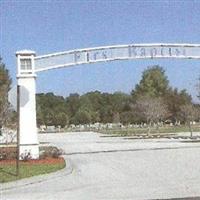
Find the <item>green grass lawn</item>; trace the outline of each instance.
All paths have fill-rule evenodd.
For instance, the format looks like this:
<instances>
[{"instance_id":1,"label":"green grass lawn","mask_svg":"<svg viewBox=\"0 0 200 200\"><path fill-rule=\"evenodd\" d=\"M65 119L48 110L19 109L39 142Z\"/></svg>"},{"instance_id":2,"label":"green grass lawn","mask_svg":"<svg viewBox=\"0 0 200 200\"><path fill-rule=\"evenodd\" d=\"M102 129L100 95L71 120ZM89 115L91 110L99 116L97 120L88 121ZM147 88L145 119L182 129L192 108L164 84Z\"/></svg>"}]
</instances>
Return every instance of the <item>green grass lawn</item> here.
<instances>
[{"instance_id":1,"label":"green grass lawn","mask_svg":"<svg viewBox=\"0 0 200 200\"><path fill-rule=\"evenodd\" d=\"M144 128L132 128L118 129L114 129L100 130L100 132L106 134L114 136L129 136L140 135L147 134L148 132L148 128L146 127ZM151 127L151 134L168 134L184 132L188 132L190 131L188 126L183 126L184 125L180 126L176 126L170 127L170 126L155 128L156 127ZM200 132L200 127L198 126L193 126L192 128L194 132Z\"/></svg>"},{"instance_id":2,"label":"green grass lawn","mask_svg":"<svg viewBox=\"0 0 200 200\"><path fill-rule=\"evenodd\" d=\"M20 172L19 176L16 176L16 164L14 161L10 162L6 162L0 161L0 183L3 183L29 177L39 175L57 171L65 167L66 164L65 163L64 159L60 158L58 159L52 159L47 162L43 162L29 161L20 161Z\"/></svg>"}]
</instances>

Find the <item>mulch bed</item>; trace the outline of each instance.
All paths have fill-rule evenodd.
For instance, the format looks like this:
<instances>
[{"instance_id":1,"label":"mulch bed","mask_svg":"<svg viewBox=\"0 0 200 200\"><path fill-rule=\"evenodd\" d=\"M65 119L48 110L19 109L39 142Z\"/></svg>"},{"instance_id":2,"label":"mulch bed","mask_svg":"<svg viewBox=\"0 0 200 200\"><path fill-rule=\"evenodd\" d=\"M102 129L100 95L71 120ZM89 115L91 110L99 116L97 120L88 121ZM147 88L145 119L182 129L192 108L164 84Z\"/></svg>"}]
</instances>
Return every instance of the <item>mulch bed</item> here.
<instances>
[{"instance_id":1,"label":"mulch bed","mask_svg":"<svg viewBox=\"0 0 200 200\"><path fill-rule=\"evenodd\" d=\"M31 165L35 164L33 165L42 164L57 164L62 163L64 162L64 158L61 157L57 158L48 157L43 159L33 160L21 161L19 162L27 165ZM1 160L0 162L0 166L3 165L11 164L15 164L16 162L16 160L12 159L8 160Z\"/></svg>"},{"instance_id":2,"label":"mulch bed","mask_svg":"<svg viewBox=\"0 0 200 200\"><path fill-rule=\"evenodd\" d=\"M17 148L15 147L0 147L0 166L3 165L11 164L15 164L16 162ZM37 164L35 165L44 164L59 164L64 162L64 158L63 157L59 157L59 155L58 155L55 157L50 154L52 153L50 153L45 156L46 157L42 157L39 159L21 160L20 162L21 164L30 165ZM48 147L44 148L43 146L43 150L48 150L48 152L51 152L51 150L57 150L57 148L55 147Z\"/></svg>"}]
</instances>

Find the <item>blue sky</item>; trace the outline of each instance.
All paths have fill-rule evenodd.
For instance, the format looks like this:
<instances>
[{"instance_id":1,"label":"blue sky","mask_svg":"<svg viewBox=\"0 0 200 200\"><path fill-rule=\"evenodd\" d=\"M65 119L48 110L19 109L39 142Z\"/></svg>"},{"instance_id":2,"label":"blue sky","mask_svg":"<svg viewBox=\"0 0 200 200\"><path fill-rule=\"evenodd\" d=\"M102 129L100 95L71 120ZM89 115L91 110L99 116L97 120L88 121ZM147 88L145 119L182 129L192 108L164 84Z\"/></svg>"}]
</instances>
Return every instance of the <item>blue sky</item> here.
<instances>
[{"instance_id":1,"label":"blue sky","mask_svg":"<svg viewBox=\"0 0 200 200\"><path fill-rule=\"evenodd\" d=\"M16 67L15 52L24 49L30 49L36 51L37 55L69 50L79 48L83 48L110 45L140 43L200 43L200 1L195 1L189 0L183 1L155 1L143 1L109 0L105 1L101 0L96 1L92 0L40 1L0 0L0 53L6 66L10 71L13 80L13 84L16 84L15 76L16 72ZM110 92L121 91L129 93L140 80L142 72L149 66L156 64L161 65L166 71L171 86L181 89L186 88L196 102L197 99L195 85L200 74L200 62L197 60L143 60L121 61L88 65L79 66L38 73L37 82L37 92L54 92L55 94L67 96L71 93L77 92L81 94L91 91L98 90L104 92Z\"/></svg>"}]
</instances>

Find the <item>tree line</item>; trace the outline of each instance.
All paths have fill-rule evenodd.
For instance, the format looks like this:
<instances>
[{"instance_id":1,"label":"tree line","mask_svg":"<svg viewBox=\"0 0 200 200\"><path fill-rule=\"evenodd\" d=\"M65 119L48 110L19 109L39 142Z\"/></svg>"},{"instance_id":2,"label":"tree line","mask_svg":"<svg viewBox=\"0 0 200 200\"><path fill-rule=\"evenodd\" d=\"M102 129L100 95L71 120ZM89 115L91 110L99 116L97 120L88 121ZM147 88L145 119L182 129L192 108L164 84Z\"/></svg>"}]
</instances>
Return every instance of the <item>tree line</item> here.
<instances>
[{"instance_id":1,"label":"tree line","mask_svg":"<svg viewBox=\"0 0 200 200\"><path fill-rule=\"evenodd\" d=\"M198 120L199 114L198 116L199 105L193 105L191 96L184 90L179 91L177 88L173 88L169 85L169 81L163 68L159 66L151 66L142 72L142 77L139 83L135 87L130 94L128 94L121 92L116 92L112 94L97 91L91 92L81 95L77 93L71 94L65 98L62 96L57 96L52 93L45 93L37 94L37 121L38 125L53 125L57 126L59 125L63 127L69 124L88 124L97 122L104 123L123 123L121 124L139 123L143 122L149 124L169 120L173 123L180 121L185 123L189 120Z\"/></svg>"},{"instance_id":2,"label":"tree line","mask_svg":"<svg viewBox=\"0 0 200 200\"><path fill-rule=\"evenodd\" d=\"M164 69L157 65L156 66L152 66L143 71L142 76L140 81L131 92L130 95L122 92L116 92L112 94L97 91L91 92L81 95L77 93L70 94L68 97L58 96L52 93L41 93L36 95L37 121L38 126L43 125L65 126L71 124L87 124L99 122L102 123L120 123L124 124L141 123L146 123L150 125L153 123L169 120L174 123L178 121L185 123L194 120L199 120L199 105L192 104L192 99L186 90L179 90L170 86L168 78L165 73ZM10 109L11 107L8 102L8 94L12 81L5 65L0 57L0 128L9 124L13 125L16 121L16 113ZM198 93L198 97L200 100L200 79L197 85Z\"/></svg>"}]
</instances>

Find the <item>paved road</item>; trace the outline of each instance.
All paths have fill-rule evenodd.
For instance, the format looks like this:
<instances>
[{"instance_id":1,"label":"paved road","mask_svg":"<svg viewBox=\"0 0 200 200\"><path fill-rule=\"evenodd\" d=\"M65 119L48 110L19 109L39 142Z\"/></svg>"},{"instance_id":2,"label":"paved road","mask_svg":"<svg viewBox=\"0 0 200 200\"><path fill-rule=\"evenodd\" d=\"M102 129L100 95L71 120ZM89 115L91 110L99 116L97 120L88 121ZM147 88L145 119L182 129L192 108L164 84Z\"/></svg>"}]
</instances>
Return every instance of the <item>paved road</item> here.
<instances>
[{"instance_id":1,"label":"paved road","mask_svg":"<svg viewBox=\"0 0 200 200\"><path fill-rule=\"evenodd\" d=\"M42 200L46 199L51 200L94 200L98 199L105 200L122 200L159 199L193 197L200 196L200 143L181 142L176 140L168 140L164 139L156 140L131 140L120 138L108 138L96 133L69 133L65 134L44 134L40 135L40 142L48 142L64 149L66 153L65 158L70 161L72 168L68 168L52 175L38 177L24 180L13 183L5 184L1 185L1 189L0 200L23 200L27 199L34 200Z\"/></svg>"}]
</instances>

